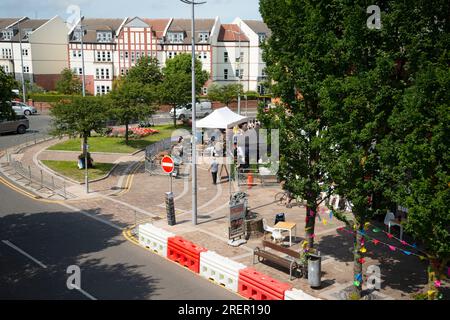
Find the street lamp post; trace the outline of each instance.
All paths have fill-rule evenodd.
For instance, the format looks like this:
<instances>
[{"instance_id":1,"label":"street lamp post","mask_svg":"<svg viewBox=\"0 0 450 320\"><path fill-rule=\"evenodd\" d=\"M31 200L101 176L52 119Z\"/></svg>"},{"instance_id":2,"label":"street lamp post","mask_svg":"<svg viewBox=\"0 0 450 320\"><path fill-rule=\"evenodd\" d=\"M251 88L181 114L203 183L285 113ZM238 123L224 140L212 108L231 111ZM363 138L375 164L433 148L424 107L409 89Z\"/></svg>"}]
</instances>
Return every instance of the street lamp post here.
<instances>
[{"instance_id":1,"label":"street lamp post","mask_svg":"<svg viewBox=\"0 0 450 320\"><path fill-rule=\"evenodd\" d=\"M82 62L82 94L84 98L86 96L86 92L85 85L86 87L85 74L85 69L84 48L83 38L84 36L84 31L83 26L81 22L82 18L81 13L80 11L80 19L79 23L80 27L79 29L80 31L80 35ZM85 160L85 186L86 194L89 194L89 181L88 160L88 146L85 142L87 138L83 137L83 148Z\"/></svg>"},{"instance_id":2,"label":"street lamp post","mask_svg":"<svg viewBox=\"0 0 450 320\"><path fill-rule=\"evenodd\" d=\"M192 221L193 225L197 225L197 170L196 129L196 92L195 79L196 81L195 72L195 63L196 59L195 52L195 5L205 4L207 2L198 2L187 0L179 0L184 3L192 6L192 66L192 131L193 135L192 144Z\"/></svg>"},{"instance_id":3,"label":"street lamp post","mask_svg":"<svg viewBox=\"0 0 450 320\"><path fill-rule=\"evenodd\" d=\"M238 47L239 49L237 61L238 62L237 66L238 74L238 82L239 86L238 95L238 113L240 116L241 112L241 89L240 91L241 85L242 74L241 72L242 60L241 37L241 27L239 24L239 32L238 32L231 30L226 30L228 31L238 35Z\"/></svg>"},{"instance_id":4,"label":"street lamp post","mask_svg":"<svg viewBox=\"0 0 450 320\"><path fill-rule=\"evenodd\" d=\"M18 25L19 47L21 60L21 70L22 88L22 94L23 102L26 103L26 89L24 73L24 67L23 54L21 29L20 26L20 21L18 24Z\"/></svg>"}]
</instances>

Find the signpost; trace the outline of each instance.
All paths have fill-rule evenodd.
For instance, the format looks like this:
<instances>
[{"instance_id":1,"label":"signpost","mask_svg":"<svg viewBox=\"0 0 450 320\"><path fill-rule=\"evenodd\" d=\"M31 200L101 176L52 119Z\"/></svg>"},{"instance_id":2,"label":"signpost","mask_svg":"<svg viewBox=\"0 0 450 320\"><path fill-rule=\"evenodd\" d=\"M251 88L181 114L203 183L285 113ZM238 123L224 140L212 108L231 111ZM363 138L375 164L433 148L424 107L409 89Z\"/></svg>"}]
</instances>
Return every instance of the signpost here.
<instances>
[{"instance_id":1,"label":"signpost","mask_svg":"<svg viewBox=\"0 0 450 320\"><path fill-rule=\"evenodd\" d=\"M174 226L176 223L175 215L174 200L172 189L172 174L175 168L174 160L170 157L169 156L165 156L161 161L161 166L162 168L165 173L169 174L170 186L170 192L166 193L166 208L168 223L170 226Z\"/></svg>"},{"instance_id":2,"label":"signpost","mask_svg":"<svg viewBox=\"0 0 450 320\"><path fill-rule=\"evenodd\" d=\"M232 246L238 246L246 243L246 240L244 239L246 232L245 222L247 206L246 195L242 193L236 193L231 197L229 205L230 206L229 223L229 240L228 244Z\"/></svg>"},{"instance_id":3,"label":"signpost","mask_svg":"<svg viewBox=\"0 0 450 320\"><path fill-rule=\"evenodd\" d=\"M170 192L172 192L172 174L175 168L174 160L170 157L169 156L165 156L161 161L161 165L164 172L168 174L169 174L170 186Z\"/></svg>"}]
</instances>

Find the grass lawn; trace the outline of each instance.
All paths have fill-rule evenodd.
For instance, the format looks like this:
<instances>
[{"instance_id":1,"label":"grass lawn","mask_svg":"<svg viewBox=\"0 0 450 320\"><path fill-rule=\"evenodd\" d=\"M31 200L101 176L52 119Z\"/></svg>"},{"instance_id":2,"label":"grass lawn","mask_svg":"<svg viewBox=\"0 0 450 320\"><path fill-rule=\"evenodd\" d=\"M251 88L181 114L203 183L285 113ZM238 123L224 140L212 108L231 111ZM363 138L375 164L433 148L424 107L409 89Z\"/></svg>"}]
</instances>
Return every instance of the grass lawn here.
<instances>
[{"instance_id":1,"label":"grass lawn","mask_svg":"<svg viewBox=\"0 0 450 320\"><path fill-rule=\"evenodd\" d=\"M79 182L84 182L84 175L85 171L78 169L77 162L75 161L61 161L45 160L41 162L54 171L64 176L72 179ZM95 168L89 169L89 179L92 180L98 179L104 177L112 168L115 164L98 163L94 163Z\"/></svg>"},{"instance_id":2,"label":"grass lawn","mask_svg":"<svg viewBox=\"0 0 450 320\"><path fill-rule=\"evenodd\" d=\"M173 125L167 125L163 126L156 126L152 128L160 131L159 133L137 140L130 140L128 145L125 144L125 138L105 137L92 137L88 139L89 148L89 152L125 153L132 153L139 150L144 149L149 145L155 142L171 137L172 133L174 129ZM65 142L57 144L47 149L49 150L60 151L81 151L81 139L72 139ZM188 129L185 127L181 126L177 126L177 129Z\"/></svg>"}]
</instances>

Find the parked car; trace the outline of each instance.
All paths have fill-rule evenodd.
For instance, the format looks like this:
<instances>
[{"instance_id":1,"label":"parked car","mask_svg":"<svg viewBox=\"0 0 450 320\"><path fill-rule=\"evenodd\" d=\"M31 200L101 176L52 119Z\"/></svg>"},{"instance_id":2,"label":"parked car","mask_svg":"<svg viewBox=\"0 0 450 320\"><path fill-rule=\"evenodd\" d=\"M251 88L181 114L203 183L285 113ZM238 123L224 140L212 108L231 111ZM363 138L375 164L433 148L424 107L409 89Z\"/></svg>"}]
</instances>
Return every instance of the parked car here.
<instances>
[{"instance_id":1,"label":"parked car","mask_svg":"<svg viewBox=\"0 0 450 320\"><path fill-rule=\"evenodd\" d=\"M37 114L37 109L31 106L26 105L25 103L16 101L13 101L11 102L13 109L17 115L22 115L29 116L35 114Z\"/></svg>"},{"instance_id":2,"label":"parked car","mask_svg":"<svg viewBox=\"0 0 450 320\"><path fill-rule=\"evenodd\" d=\"M196 103L196 111L197 117L205 117L212 113L212 103L209 101L202 101ZM179 120L184 120L190 118L192 118L192 103L189 103L184 105L178 106L176 108L176 115ZM172 118L174 115L174 109L173 107L169 113Z\"/></svg>"},{"instance_id":3,"label":"parked car","mask_svg":"<svg viewBox=\"0 0 450 320\"><path fill-rule=\"evenodd\" d=\"M29 121L27 117L23 115L18 115L15 120L12 120L0 119L0 133L17 132L18 134L22 134L26 133L26 130L29 129Z\"/></svg>"}]
</instances>

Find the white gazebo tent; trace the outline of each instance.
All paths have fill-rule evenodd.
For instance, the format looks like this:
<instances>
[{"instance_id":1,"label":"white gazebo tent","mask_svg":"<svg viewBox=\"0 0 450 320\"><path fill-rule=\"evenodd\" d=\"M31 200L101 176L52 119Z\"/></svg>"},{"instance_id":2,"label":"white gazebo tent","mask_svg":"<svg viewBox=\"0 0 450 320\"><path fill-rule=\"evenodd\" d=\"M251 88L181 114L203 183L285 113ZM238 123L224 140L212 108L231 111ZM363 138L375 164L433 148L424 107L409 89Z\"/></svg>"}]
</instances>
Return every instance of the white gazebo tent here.
<instances>
[{"instance_id":1,"label":"white gazebo tent","mask_svg":"<svg viewBox=\"0 0 450 320\"><path fill-rule=\"evenodd\" d=\"M229 129L241 124L248 122L248 118L240 115L234 112L227 107L216 110L208 116L196 122L196 129Z\"/></svg>"}]
</instances>

